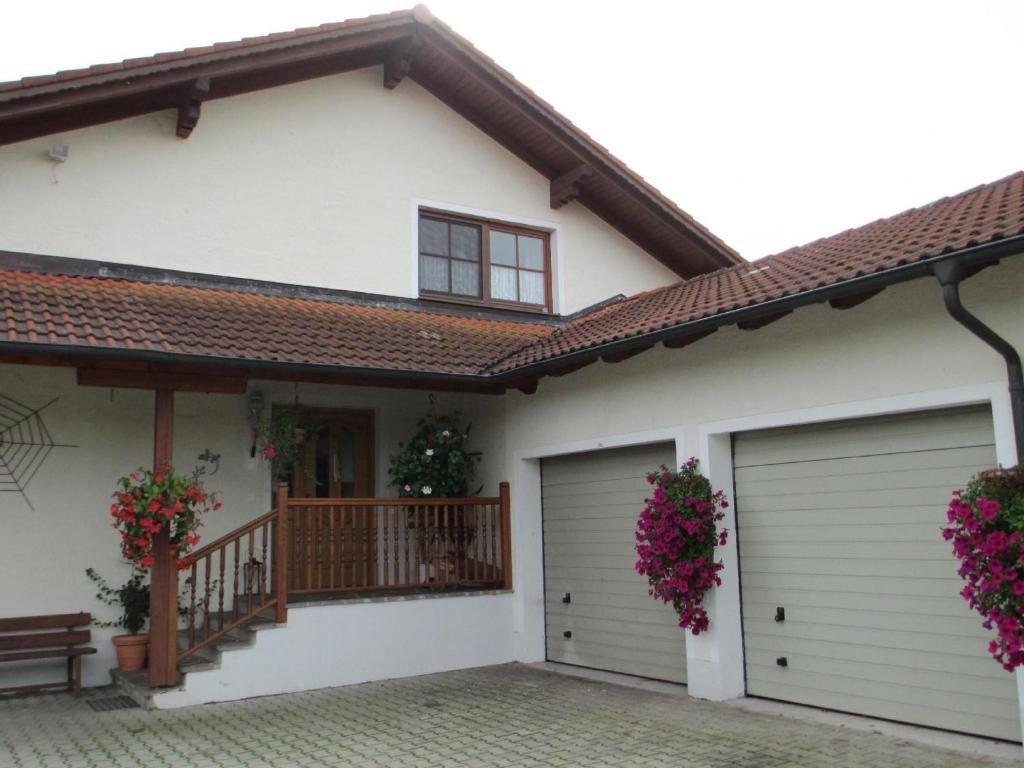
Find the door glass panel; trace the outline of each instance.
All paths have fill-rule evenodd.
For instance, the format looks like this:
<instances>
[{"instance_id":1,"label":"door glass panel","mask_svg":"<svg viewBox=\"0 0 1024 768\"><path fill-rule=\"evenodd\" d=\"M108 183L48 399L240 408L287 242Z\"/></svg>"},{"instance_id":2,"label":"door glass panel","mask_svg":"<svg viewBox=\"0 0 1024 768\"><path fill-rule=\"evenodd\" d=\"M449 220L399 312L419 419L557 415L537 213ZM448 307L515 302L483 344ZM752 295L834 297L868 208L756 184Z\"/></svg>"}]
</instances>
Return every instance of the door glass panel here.
<instances>
[{"instance_id":1,"label":"door glass panel","mask_svg":"<svg viewBox=\"0 0 1024 768\"><path fill-rule=\"evenodd\" d=\"M543 305L545 302L545 293L544 278L543 274L538 272L520 271L519 276L520 301L524 303Z\"/></svg>"},{"instance_id":2,"label":"door glass panel","mask_svg":"<svg viewBox=\"0 0 1024 768\"><path fill-rule=\"evenodd\" d=\"M451 260L452 293L469 296L480 296L480 265L476 263Z\"/></svg>"},{"instance_id":3,"label":"door glass panel","mask_svg":"<svg viewBox=\"0 0 1024 768\"><path fill-rule=\"evenodd\" d=\"M470 225L457 224L453 223L451 227L451 257L473 261L479 261L480 257L481 232L479 227Z\"/></svg>"},{"instance_id":4,"label":"door glass panel","mask_svg":"<svg viewBox=\"0 0 1024 768\"><path fill-rule=\"evenodd\" d=\"M330 496L330 484L328 480L328 473L330 454L330 438L328 430L312 432L307 436L307 440L315 441L313 477L308 479L308 485L313 487L311 496L318 498L326 498Z\"/></svg>"},{"instance_id":5,"label":"door glass panel","mask_svg":"<svg viewBox=\"0 0 1024 768\"><path fill-rule=\"evenodd\" d=\"M439 258L431 256L420 255L420 288L423 290L449 293L448 269L449 259Z\"/></svg>"},{"instance_id":6,"label":"door glass panel","mask_svg":"<svg viewBox=\"0 0 1024 768\"><path fill-rule=\"evenodd\" d=\"M420 253L426 253L441 256L449 256L448 224L442 221L421 217L419 221L419 247Z\"/></svg>"},{"instance_id":7,"label":"door glass panel","mask_svg":"<svg viewBox=\"0 0 1024 768\"><path fill-rule=\"evenodd\" d=\"M539 270L543 270L544 266L544 244L542 239L538 238L520 235L518 239L519 257L519 266L530 269Z\"/></svg>"},{"instance_id":8,"label":"door glass panel","mask_svg":"<svg viewBox=\"0 0 1024 768\"><path fill-rule=\"evenodd\" d=\"M492 230L490 233L490 259L493 264L498 264L512 266L516 266L516 236L510 233Z\"/></svg>"},{"instance_id":9,"label":"door glass panel","mask_svg":"<svg viewBox=\"0 0 1024 768\"><path fill-rule=\"evenodd\" d=\"M337 444L335 448L335 460L332 469L332 483L338 487L342 498L351 498L356 496L356 478L357 464L355 435L351 430L343 428L337 432Z\"/></svg>"},{"instance_id":10,"label":"door glass panel","mask_svg":"<svg viewBox=\"0 0 1024 768\"><path fill-rule=\"evenodd\" d=\"M491 271L491 296L495 299L513 301L517 300L516 275L516 270L504 267L492 266Z\"/></svg>"}]
</instances>

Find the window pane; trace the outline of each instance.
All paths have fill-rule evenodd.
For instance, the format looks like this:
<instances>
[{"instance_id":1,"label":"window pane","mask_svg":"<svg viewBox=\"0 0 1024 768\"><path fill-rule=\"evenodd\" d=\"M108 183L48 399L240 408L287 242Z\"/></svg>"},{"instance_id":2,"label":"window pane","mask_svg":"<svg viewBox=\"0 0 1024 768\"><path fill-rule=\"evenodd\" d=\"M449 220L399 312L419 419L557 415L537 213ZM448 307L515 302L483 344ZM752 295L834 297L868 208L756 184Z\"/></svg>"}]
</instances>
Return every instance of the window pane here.
<instances>
[{"instance_id":1,"label":"window pane","mask_svg":"<svg viewBox=\"0 0 1024 768\"><path fill-rule=\"evenodd\" d=\"M495 299L513 301L517 301L516 278L516 270L508 268L495 266L491 268L491 298Z\"/></svg>"},{"instance_id":2,"label":"window pane","mask_svg":"<svg viewBox=\"0 0 1024 768\"><path fill-rule=\"evenodd\" d=\"M421 290L449 293L448 272L448 259L420 255L420 286Z\"/></svg>"},{"instance_id":3,"label":"window pane","mask_svg":"<svg viewBox=\"0 0 1024 768\"><path fill-rule=\"evenodd\" d=\"M519 278L520 301L524 303L543 305L545 304L545 283L543 273L537 272L519 271Z\"/></svg>"},{"instance_id":4,"label":"window pane","mask_svg":"<svg viewBox=\"0 0 1024 768\"><path fill-rule=\"evenodd\" d=\"M540 270L544 270L544 243L542 239L538 238L520 235L518 239L519 251L519 266L531 269Z\"/></svg>"},{"instance_id":5,"label":"window pane","mask_svg":"<svg viewBox=\"0 0 1024 768\"><path fill-rule=\"evenodd\" d=\"M481 232L479 227L452 223L451 228L451 255L456 258L479 261L481 246Z\"/></svg>"},{"instance_id":6,"label":"window pane","mask_svg":"<svg viewBox=\"0 0 1024 768\"><path fill-rule=\"evenodd\" d=\"M499 264L511 266L516 266L515 244L516 238L515 234L497 231L490 231L490 259L492 264Z\"/></svg>"},{"instance_id":7,"label":"window pane","mask_svg":"<svg viewBox=\"0 0 1024 768\"><path fill-rule=\"evenodd\" d=\"M451 260L452 294L480 297L480 265L476 263Z\"/></svg>"},{"instance_id":8,"label":"window pane","mask_svg":"<svg viewBox=\"0 0 1024 768\"><path fill-rule=\"evenodd\" d=\"M419 223L419 251L423 253L445 256L449 255L448 230L448 223L421 216Z\"/></svg>"}]
</instances>

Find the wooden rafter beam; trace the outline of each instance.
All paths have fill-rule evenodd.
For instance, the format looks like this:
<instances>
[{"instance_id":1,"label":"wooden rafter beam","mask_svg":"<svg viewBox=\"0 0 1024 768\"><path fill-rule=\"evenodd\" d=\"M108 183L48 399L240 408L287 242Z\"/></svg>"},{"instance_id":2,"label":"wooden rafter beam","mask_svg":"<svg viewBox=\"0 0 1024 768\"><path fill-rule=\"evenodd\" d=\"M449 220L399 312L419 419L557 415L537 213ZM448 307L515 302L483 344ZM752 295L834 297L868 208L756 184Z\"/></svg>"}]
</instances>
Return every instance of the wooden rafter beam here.
<instances>
[{"instance_id":1,"label":"wooden rafter beam","mask_svg":"<svg viewBox=\"0 0 1024 768\"><path fill-rule=\"evenodd\" d=\"M559 209L578 197L581 190L581 185L584 180L592 175L593 169L588 165L582 164L562 175L551 180L550 193L550 208Z\"/></svg>"},{"instance_id":2,"label":"wooden rafter beam","mask_svg":"<svg viewBox=\"0 0 1024 768\"><path fill-rule=\"evenodd\" d=\"M670 338L663 341L663 345L667 348L675 349L684 347L696 342L714 333L717 329L712 329L677 337Z\"/></svg>"},{"instance_id":3,"label":"wooden rafter beam","mask_svg":"<svg viewBox=\"0 0 1024 768\"><path fill-rule=\"evenodd\" d=\"M879 294L884 289L878 289L852 295L831 299L829 301L830 306L835 309L843 310L852 308Z\"/></svg>"},{"instance_id":4,"label":"wooden rafter beam","mask_svg":"<svg viewBox=\"0 0 1024 768\"><path fill-rule=\"evenodd\" d=\"M758 329L777 321L791 314L792 310L789 310L777 313L744 321L737 323L738 328L749 331Z\"/></svg>"},{"instance_id":5,"label":"wooden rafter beam","mask_svg":"<svg viewBox=\"0 0 1024 768\"><path fill-rule=\"evenodd\" d=\"M176 135L181 138L188 138L198 122L200 116L202 102L209 96L210 86L210 78L204 76L196 79L185 92L178 107L178 111Z\"/></svg>"},{"instance_id":6,"label":"wooden rafter beam","mask_svg":"<svg viewBox=\"0 0 1024 768\"><path fill-rule=\"evenodd\" d=\"M386 89L395 89L405 77L409 75L417 51L422 43L421 37L414 34L396 47L393 53L385 59L383 71L383 84Z\"/></svg>"}]
</instances>

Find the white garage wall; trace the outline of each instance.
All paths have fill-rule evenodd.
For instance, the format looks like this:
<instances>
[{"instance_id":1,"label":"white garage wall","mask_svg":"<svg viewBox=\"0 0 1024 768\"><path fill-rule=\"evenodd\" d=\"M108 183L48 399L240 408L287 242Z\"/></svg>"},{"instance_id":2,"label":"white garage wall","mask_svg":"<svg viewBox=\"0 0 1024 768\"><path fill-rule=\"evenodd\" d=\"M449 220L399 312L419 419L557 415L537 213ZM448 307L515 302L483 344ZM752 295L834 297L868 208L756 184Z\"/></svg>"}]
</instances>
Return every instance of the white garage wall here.
<instances>
[{"instance_id":1,"label":"white garage wall","mask_svg":"<svg viewBox=\"0 0 1024 768\"><path fill-rule=\"evenodd\" d=\"M59 397L42 415L56 442L77 446L55 449L27 488L33 511L17 493L0 493L0 574L0 617L88 610L98 617L115 618L117 610L100 604L83 570L93 566L116 587L126 579L131 569L120 560L117 536L110 526L109 507L117 478L152 461L153 393L142 390L78 387L71 368L0 365L0 391L34 408ZM176 394L174 465L188 473L206 448L222 456L218 473L206 479L208 488L219 492L224 507L206 518L202 544L271 509L271 479L267 461L250 458L245 395ZM388 459L430 406L427 392L302 384L298 391L302 404L327 407L371 409L375 412L378 494L397 495L387 484ZM483 453L480 479L486 495L496 495L502 465L501 398L438 393L434 398L437 412L461 411L474 423L470 447ZM2 665L0 676L9 685L59 679L63 672L62 660ZM115 631L93 628L98 655L84 658L85 685L109 683L108 670L115 665L109 638ZM267 404L294 402L294 384L253 381L249 388L263 390Z\"/></svg>"},{"instance_id":2,"label":"white garage wall","mask_svg":"<svg viewBox=\"0 0 1024 768\"><path fill-rule=\"evenodd\" d=\"M729 327L683 350L656 348L617 365L598 363L568 377L544 379L535 395L511 395L507 405L507 473L512 475L519 658L528 662L544 658L540 489L537 457L610 445L653 441L658 434L677 433L682 455L698 455L714 483L732 493L730 430L785 423L789 420L839 418L874 412L897 411L962 402L995 401L998 435L1007 440L1008 403L1003 360L945 314L937 281L929 279L898 285L852 310L838 311L825 305L806 308L760 330L748 332ZM726 583L711 596L712 632L687 641L689 692L706 698L728 698L743 694L742 659L735 545L722 552ZM1024 259L1015 257L966 281L962 289L964 303L1020 349L1024 344L1024 316L1019 299L1024 289ZM1013 461L1004 448L1000 460ZM735 530L731 516L725 524Z\"/></svg>"}]
</instances>

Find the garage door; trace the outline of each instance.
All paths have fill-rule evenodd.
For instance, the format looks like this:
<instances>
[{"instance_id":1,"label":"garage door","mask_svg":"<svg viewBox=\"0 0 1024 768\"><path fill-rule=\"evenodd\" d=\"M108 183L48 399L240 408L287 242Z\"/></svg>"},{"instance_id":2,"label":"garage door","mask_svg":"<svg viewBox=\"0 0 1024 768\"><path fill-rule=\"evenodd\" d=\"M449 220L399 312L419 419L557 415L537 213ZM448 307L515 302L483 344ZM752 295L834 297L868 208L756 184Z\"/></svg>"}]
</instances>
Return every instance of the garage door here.
<instances>
[{"instance_id":1,"label":"garage door","mask_svg":"<svg viewBox=\"0 0 1024 768\"><path fill-rule=\"evenodd\" d=\"M662 463L673 467L675 459L672 443L580 454L542 461L547 654L548 660L681 683L686 681L685 636L671 608L649 597L646 578L635 573L635 523L650 489L644 476Z\"/></svg>"},{"instance_id":2,"label":"garage door","mask_svg":"<svg viewBox=\"0 0 1024 768\"><path fill-rule=\"evenodd\" d=\"M987 655L988 634L958 593L962 586L949 546L940 535L951 490L962 486L976 471L996 465L989 409L961 409L742 434L735 439L734 450L746 671L748 694L999 738L1020 740L1015 680ZM784 608L784 620L776 621L777 609Z\"/></svg>"}]
</instances>

